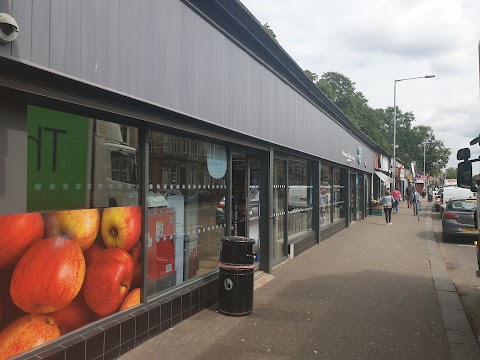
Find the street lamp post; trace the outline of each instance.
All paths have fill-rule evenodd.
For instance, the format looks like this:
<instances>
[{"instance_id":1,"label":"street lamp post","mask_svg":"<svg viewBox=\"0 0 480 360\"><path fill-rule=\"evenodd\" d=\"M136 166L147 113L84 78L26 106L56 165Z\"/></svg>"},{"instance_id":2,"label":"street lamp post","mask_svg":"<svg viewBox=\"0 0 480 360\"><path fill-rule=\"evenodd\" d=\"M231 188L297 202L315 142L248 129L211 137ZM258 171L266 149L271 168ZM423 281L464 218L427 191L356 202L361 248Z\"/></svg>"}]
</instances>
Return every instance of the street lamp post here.
<instances>
[{"instance_id":1,"label":"street lamp post","mask_svg":"<svg viewBox=\"0 0 480 360\"><path fill-rule=\"evenodd\" d=\"M433 78L436 76L434 75L426 75L424 76L407 78L397 79L394 80L394 119L393 126L394 124L393 135L393 182L391 190L393 191L395 187L396 167L396 146L397 148L396 141L396 121L397 117L396 108L396 86L397 82L409 80L419 79L426 78Z\"/></svg>"},{"instance_id":2,"label":"street lamp post","mask_svg":"<svg viewBox=\"0 0 480 360\"><path fill-rule=\"evenodd\" d=\"M424 182L424 188L425 188L427 184L426 169L426 165L425 167L426 161L426 148L427 142L425 142L423 143L424 151L423 153L424 157L423 166Z\"/></svg>"}]
</instances>

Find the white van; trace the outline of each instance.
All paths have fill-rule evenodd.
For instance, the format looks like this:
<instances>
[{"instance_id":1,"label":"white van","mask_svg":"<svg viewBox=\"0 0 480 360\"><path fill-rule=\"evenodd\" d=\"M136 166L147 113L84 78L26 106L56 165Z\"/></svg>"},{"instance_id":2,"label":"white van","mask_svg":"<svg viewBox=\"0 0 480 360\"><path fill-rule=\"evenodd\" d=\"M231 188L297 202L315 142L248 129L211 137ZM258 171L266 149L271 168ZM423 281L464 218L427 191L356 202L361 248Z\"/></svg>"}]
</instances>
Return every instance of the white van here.
<instances>
[{"instance_id":1,"label":"white van","mask_svg":"<svg viewBox=\"0 0 480 360\"><path fill-rule=\"evenodd\" d=\"M476 199L476 193L473 193L470 189L457 187L455 186L444 187L442 194L441 193L440 206L440 212L443 213L449 200L455 198L461 198L465 199L469 198Z\"/></svg>"}]
</instances>

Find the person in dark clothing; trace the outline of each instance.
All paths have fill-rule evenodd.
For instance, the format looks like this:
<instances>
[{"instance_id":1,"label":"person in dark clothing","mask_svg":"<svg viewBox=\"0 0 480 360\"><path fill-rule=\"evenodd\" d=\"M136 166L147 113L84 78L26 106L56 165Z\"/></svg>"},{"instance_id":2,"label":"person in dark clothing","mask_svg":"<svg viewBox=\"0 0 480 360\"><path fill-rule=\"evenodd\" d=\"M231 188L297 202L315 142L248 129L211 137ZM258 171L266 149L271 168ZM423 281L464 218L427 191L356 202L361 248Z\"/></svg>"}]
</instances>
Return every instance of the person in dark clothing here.
<instances>
[{"instance_id":1,"label":"person in dark clothing","mask_svg":"<svg viewBox=\"0 0 480 360\"><path fill-rule=\"evenodd\" d=\"M410 208L411 204L411 196L414 191L414 187L412 183L412 181L409 181L408 187L406 189L406 196L405 196L407 199L407 207Z\"/></svg>"}]
</instances>

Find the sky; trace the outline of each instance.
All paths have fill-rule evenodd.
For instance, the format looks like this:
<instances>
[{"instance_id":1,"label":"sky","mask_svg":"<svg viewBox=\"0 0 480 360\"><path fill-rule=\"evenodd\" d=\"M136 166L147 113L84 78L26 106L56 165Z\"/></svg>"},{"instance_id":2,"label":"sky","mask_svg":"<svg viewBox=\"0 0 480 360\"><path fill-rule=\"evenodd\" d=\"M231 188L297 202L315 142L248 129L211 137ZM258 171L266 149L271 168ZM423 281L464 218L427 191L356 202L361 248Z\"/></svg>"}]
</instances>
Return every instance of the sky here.
<instances>
[{"instance_id":1,"label":"sky","mask_svg":"<svg viewBox=\"0 0 480 360\"><path fill-rule=\"evenodd\" d=\"M459 148L470 147L474 157L480 156L480 145L470 146L469 141L480 134L479 46L480 36L480 0L259 0L240 0L261 24L268 23L276 35L280 44L302 69L307 69L321 76L324 72L333 71L343 74L355 83L356 90L362 92L373 108L394 107L394 80L435 74L435 78L396 82L396 104L403 112L412 111L416 119L415 125L430 125L433 129L435 138L443 141L444 145L453 151L447 166L457 167L456 153ZM480 163L475 163L474 173L480 172Z\"/></svg>"}]
</instances>

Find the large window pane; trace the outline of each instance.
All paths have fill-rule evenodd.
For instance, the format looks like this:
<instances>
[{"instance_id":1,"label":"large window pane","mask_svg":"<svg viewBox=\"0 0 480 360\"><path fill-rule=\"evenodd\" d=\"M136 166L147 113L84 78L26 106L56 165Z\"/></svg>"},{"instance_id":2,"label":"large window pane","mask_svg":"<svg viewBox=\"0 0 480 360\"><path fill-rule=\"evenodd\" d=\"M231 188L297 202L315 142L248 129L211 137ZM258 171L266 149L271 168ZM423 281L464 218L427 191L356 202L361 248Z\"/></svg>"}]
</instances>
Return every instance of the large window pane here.
<instances>
[{"instance_id":1,"label":"large window pane","mask_svg":"<svg viewBox=\"0 0 480 360\"><path fill-rule=\"evenodd\" d=\"M225 204L227 159L226 150L223 145L157 132L151 132L151 149L149 162L150 186L149 192L152 202L149 208L148 227L148 295L154 295L161 291L198 276L204 275L218 268L218 256L221 245L221 239L225 234L226 225L224 208ZM177 147L184 151L176 151Z\"/></svg>"},{"instance_id":2,"label":"large window pane","mask_svg":"<svg viewBox=\"0 0 480 360\"><path fill-rule=\"evenodd\" d=\"M273 238L274 239L273 256L275 261L285 256L284 250L285 248L284 221L286 214L284 204L285 204L286 188L285 165L285 160L275 160L274 164L273 193L273 229L274 233Z\"/></svg>"},{"instance_id":3,"label":"large window pane","mask_svg":"<svg viewBox=\"0 0 480 360\"><path fill-rule=\"evenodd\" d=\"M327 165L322 165L321 169L320 194L320 227L324 227L332 222L332 167Z\"/></svg>"},{"instance_id":4,"label":"large window pane","mask_svg":"<svg viewBox=\"0 0 480 360\"><path fill-rule=\"evenodd\" d=\"M288 220L288 235L289 239L302 234L312 229L312 189L311 164L305 160L292 157L288 157L288 162Z\"/></svg>"},{"instance_id":5,"label":"large window pane","mask_svg":"<svg viewBox=\"0 0 480 360\"><path fill-rule=\"evenodd\" d=\"M333 207L334 211L333 216L333 222L337 222L345 218L345 214L346 209L345 204L345 188L344 179L345 177L341 175L341 170L337 168L333 168Z\"/></svg>"},{"instance_id":6,"label":"large window pane","mask_svg":"<svg viewBox=\"0 0 480 360\"><path fill-rule=\"evenodd\" d=\"M137 129L83 116L28 105L27 118L28 139L27 148L27 213L0 215L0 245L3 250L0 256L0 302L2 309L0 331L8 327L12 334L27 321L36 322L37 331L33 334L32 347L55 339L99 319L140 304L140 295L142 211L139 201L139 186L137 179L139 158ZM31 350L27 346L23 351Z\"/></svg>"}]
</instances>

